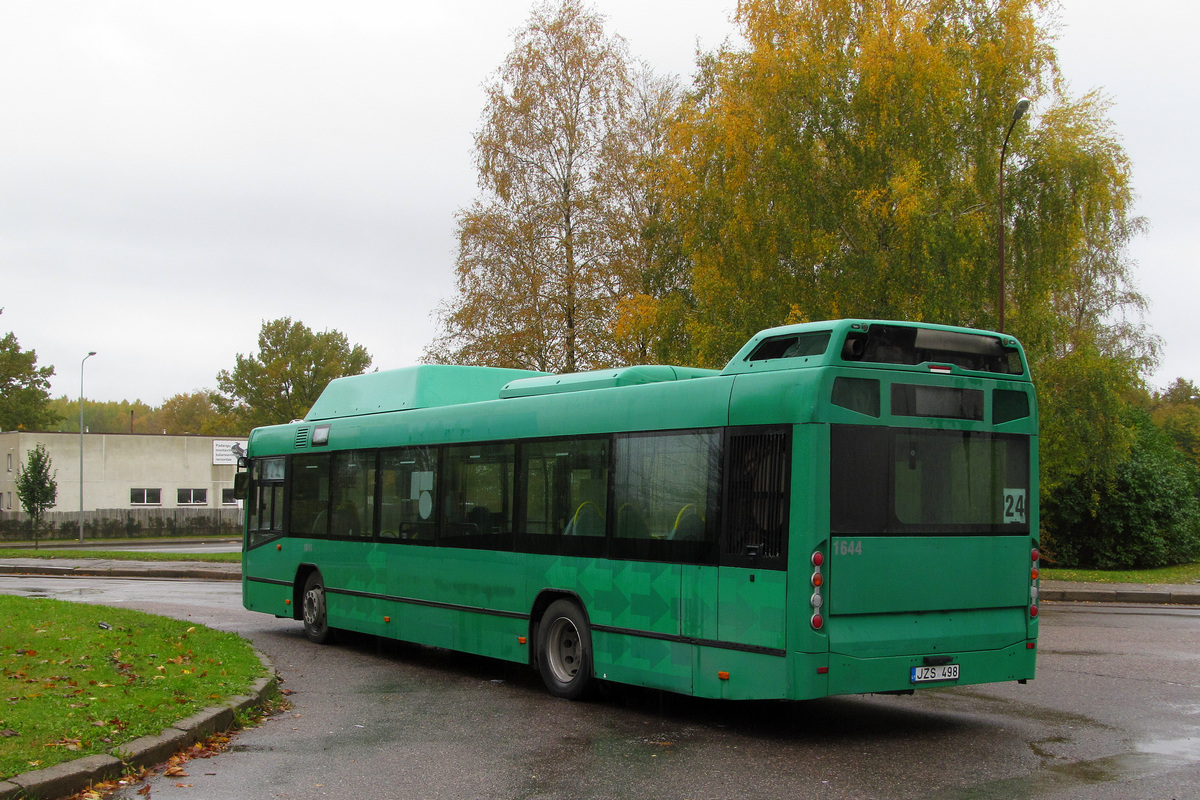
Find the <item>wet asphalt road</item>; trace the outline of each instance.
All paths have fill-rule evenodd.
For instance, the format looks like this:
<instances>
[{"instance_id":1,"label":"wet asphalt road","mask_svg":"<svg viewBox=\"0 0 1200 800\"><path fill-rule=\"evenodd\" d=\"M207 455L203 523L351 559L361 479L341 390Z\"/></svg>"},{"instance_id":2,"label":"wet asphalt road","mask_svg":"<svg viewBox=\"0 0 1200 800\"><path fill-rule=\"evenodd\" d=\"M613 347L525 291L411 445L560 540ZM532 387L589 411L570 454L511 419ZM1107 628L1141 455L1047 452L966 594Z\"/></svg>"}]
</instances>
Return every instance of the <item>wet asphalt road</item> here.
<instances>
[{"instance_id":1,"label":"wet asphalt road","mask_svg":"<svg viewBox=\"0 0 1200 800\"><path fill-rule=\"evenodd\" d=\"M1038 679L1030 683L932 690L909 697L848 697L801 703L722 704L639 690L615 690L597 702L575 703L549 698L531 671L505 663L356 636L330 648L308 644L298 623L244 611L237 583L0 577L0 591L125 606L193 620L243 634L272 658L295 707L236 737L229 751L214 759L190 763L187 778L156 778L150 797L219 800L226 798L680 798L917 798L934 800L1200 798L1200 609L1044 604Z\"/></svg>"}]
</instances>

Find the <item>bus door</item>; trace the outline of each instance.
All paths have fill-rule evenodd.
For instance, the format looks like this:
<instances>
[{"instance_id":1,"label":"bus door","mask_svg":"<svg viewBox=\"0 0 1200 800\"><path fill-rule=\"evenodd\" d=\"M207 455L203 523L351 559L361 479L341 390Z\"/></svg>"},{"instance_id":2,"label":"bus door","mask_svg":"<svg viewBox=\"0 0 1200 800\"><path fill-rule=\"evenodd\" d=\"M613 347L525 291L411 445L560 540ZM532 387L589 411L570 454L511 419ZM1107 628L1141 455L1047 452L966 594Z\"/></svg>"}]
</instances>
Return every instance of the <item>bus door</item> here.
<instances>
[{"instance_id":1,"label":"bus door","mask_svg":"<svg viewBox=\"0 0 1200 800\"><path fill-rule=\"evenodd\" d=\"M781 650L785 647L787 582L786 559L790 488L792 431L786 427L730 428L725 442L723 511L717 586L717 637L722 642Z\"/></svg>"}]
</instances>

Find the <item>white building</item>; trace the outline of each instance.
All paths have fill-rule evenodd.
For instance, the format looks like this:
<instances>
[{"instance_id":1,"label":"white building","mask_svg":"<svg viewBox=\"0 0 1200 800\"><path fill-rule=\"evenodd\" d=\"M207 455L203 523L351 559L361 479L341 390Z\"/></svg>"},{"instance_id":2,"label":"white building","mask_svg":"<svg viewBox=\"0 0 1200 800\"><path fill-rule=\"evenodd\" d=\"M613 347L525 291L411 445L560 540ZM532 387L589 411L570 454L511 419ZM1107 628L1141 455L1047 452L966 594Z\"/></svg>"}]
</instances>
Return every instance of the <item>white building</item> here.
<instances>
[{"instance_id":1,"label":"white building","mask_svg":"<svg viewBox=\"0 0 1200 800\"><path fill-rule=\"evenodd\" d=\"M85 512L129 511L135 509L237 509L239 504L232 495L236 458L230 450L236 442L244 448L247 440L195 435L87 434L82 437L83 498L82 507ZM24 467L28 452L42 443L50 456L52 471L57 473L57 504L49 511L77 513L80 509L80 437L79 433L11 432L0 432L0 510L5 516L23 511L16 489L17 472Z\"/></svg>"}]
</instances>

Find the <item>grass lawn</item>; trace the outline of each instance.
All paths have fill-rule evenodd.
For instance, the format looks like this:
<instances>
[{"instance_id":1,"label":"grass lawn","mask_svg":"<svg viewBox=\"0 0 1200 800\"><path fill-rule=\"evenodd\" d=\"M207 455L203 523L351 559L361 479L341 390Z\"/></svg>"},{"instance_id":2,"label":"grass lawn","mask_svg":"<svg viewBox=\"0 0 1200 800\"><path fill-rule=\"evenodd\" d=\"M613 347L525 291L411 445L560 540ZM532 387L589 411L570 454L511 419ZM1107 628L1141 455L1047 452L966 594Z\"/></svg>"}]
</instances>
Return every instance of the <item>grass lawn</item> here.
<instances>
[{"instance_id":1,"label":"grass lawn","mask_svg":"<svg viewBox=\"0 0 1200 800\"><path fill-rule=\"evenodd\" d=\"M0 552L0 558L32 558L97 559L154 562L179 561L194 561L212 563L241 563L241 553L186 553L182 552L164 553L75 549L28 549L2 548Z\"/></svg>"},{"instance_id":2,"label":"grass lawn","mask_svg":"<svg viewBox=\"0 0 1200 800\"><path fill-rule=\"evenodd\" d=\"M0 596L0 779L86 755L106 752L140 736L156 734L174 722L230 697L246 693L265 670L248 643L234 634L136 611L47 599Z\"/></svg>"},{"instance_id":3,"label":"grass lawn","mask_svg":"<svg viewBox=\"0 0 1200 800\"><path fill-rule=\"evenodd\" d=\"M1154 584L1189 584L1200 583L1200 562L1143 570L1092 570L1045 568L1040 571L1041 577L1046 580L1058 580L1082 582Z\"/></svg>"}]
</instances>

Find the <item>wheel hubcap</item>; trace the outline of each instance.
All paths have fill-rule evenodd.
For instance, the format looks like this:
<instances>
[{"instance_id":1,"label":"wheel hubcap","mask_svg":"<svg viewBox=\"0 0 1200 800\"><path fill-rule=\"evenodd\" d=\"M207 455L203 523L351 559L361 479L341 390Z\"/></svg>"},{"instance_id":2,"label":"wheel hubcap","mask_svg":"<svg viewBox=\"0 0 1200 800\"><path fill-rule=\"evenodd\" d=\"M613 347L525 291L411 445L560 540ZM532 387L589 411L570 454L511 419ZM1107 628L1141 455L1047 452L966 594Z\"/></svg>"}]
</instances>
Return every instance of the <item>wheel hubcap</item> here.
<instances>
[{"instance_id":1,"label":"wheel hubcap","mask_svg":"<svg viewBox=\"0 0 1200 800\"><path fill-rule=\"evenodd\" d=\"M319 588L315 588L308 591L305 596L304 609L304 618L307 625L313 628L318 628L322 626L325 618L323 593Z\"/></svg>"},{"instance_id":2,"label":"wheel hubcap","mask_svg":"<svg viewBox=\"0 0 1200 800\"><path fill-rule=\"evenodd\" d=\"M560 617L553 622L549 630L548 655L548 664L556 680L567 683L574 679L580 668L581 650L578 632L574 624L568 618Z\"/></svg>"}]
</instances>

